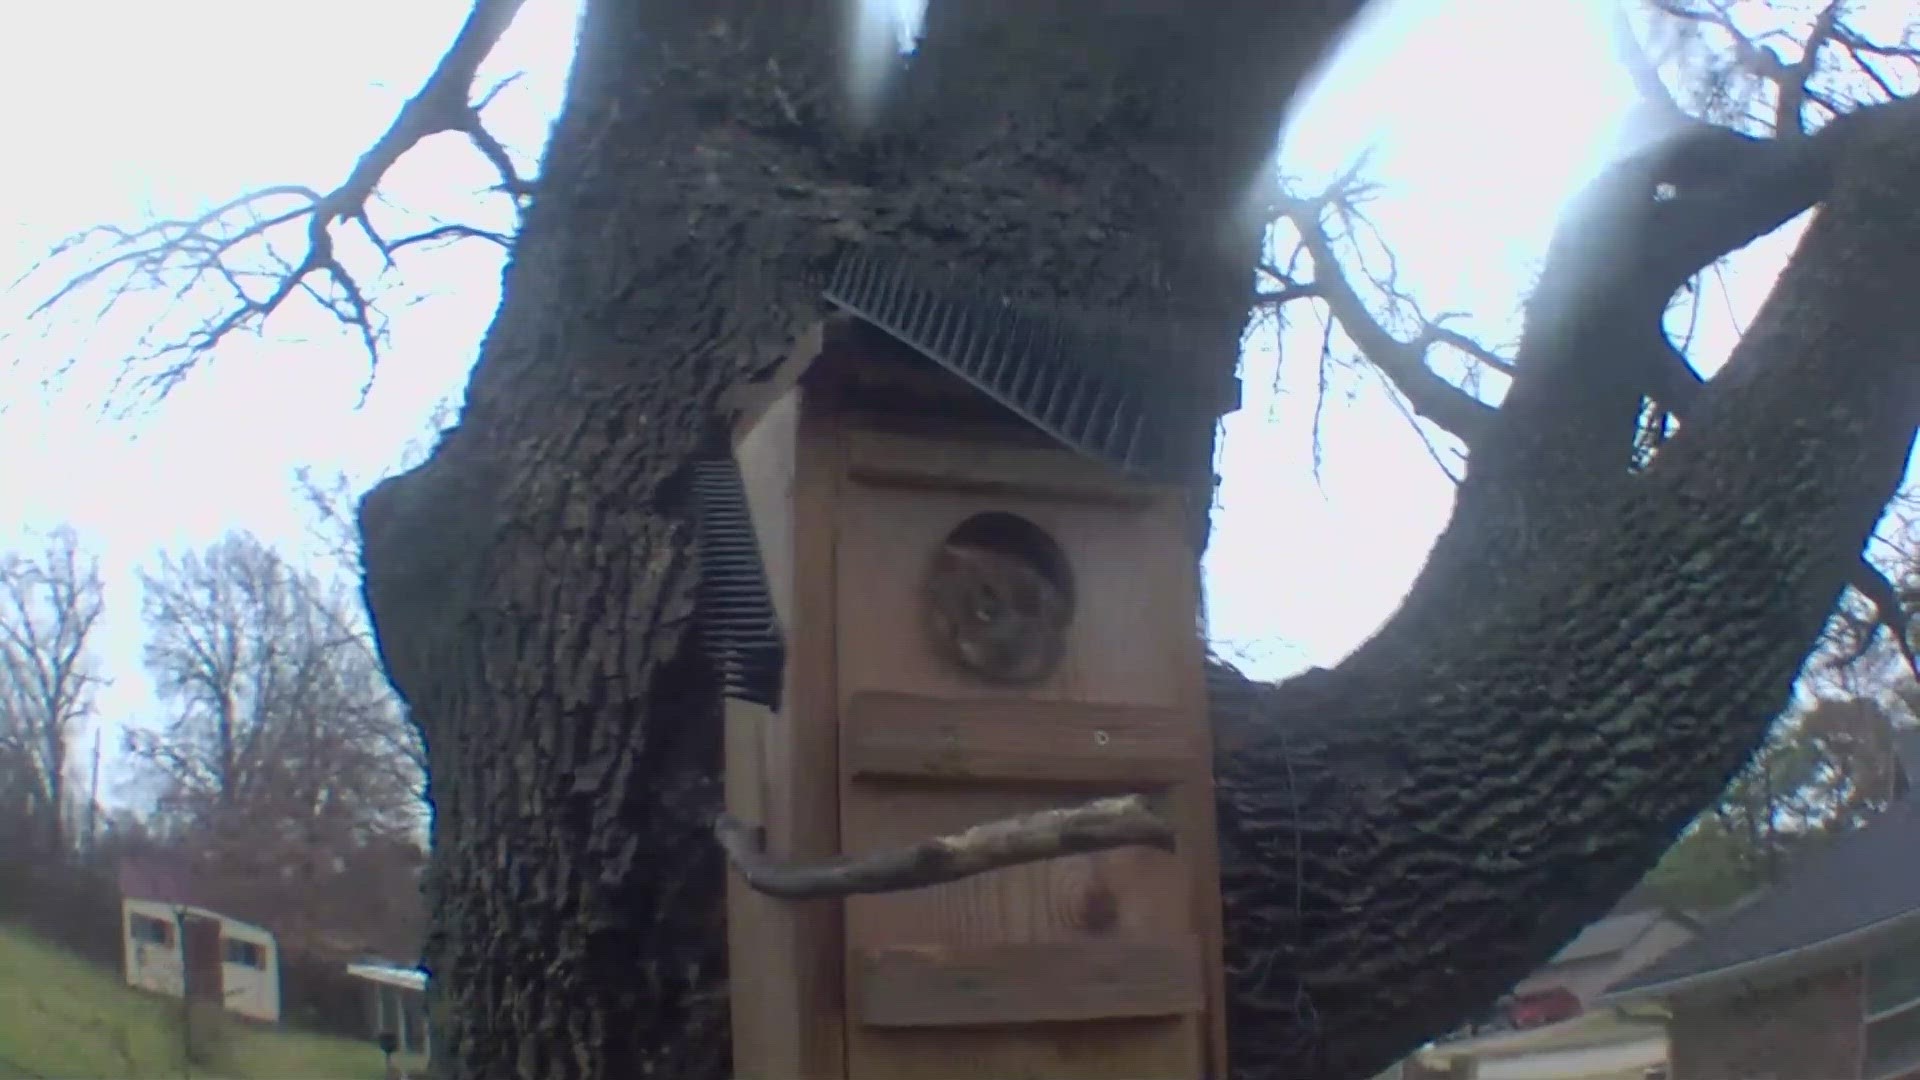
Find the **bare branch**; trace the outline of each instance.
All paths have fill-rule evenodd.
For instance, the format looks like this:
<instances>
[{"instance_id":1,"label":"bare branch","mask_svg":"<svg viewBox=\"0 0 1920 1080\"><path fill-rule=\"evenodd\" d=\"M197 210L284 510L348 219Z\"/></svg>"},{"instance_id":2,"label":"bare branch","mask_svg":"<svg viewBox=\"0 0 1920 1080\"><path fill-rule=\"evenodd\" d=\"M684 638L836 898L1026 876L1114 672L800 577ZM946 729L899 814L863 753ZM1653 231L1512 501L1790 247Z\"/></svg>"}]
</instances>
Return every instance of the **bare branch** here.
<instances>
[{"instance_id":1,"label":"bare branch","mask_svg":"<svg viewBox=\"0 0 1920 1080\"><path fill-rule=\"evenodd\" d=\"M1842 6L1841 0L1832 0L1816 19L1807 40L1803 43L1801 60L1790 66L1775 65L1780 69L1775 79L1778 88L1774 129L1782 138L1805 134L1807 129L1804 113L1805 105L1812 96L1808 84L1817 69L1819 55L1833 37L1838 16ZM1837 106L1822 102L1832 112L1840 111Z\"/></svg>"},{"instance_id":2,"label":"bare branch","mask_svg":"<svg viewBox=\"0 0 1920 1080\"><path fill-rule=\"evenodd\" d=\"M1485 366L1511 377L1515 371L1512 361L1499 355L1466 335L1446 327L1437 320L1428 324L1415 340L1415 344L1423 350L1435 344L1443 344L1466 354Z\"/></svg>"},{"instance_id":3,"label":"bare branch","mask_svg":"<svg viewBox=\"0 0 1920 1080\"><path fill-rule=\"evenodd\" d=\"M401 107L388 129L363 153L342 184L324 195L303 185L279 185L244 194L195 218L159 221L137 228L98 225L69 238L26 276L34 276L51 263L97 244L105 245L105 257L73 274L30 311L29 318L41 318L92 286L107 287L103 316L134 292L159 291L176 303L209 286L232 293L214 313L183 334L147 332L114 386L117 392L136 368L159 361L159 370L133 376L137 387L162 398L235 332L258 331L298 291L357 333L372 368L377 369L385 339L384 321L359 280L338 258L332 226L343 221L354 224L391 266L396 252L408 246L472 237L506 246L511 242L495 232L464 226L446 226L388 243L369 219L368 204L396 161L425 139L447 131L464 134L500 174L502 189L522 208L532 185L519 174L503 146L484 128L480 112L512 78L493 87L475 104L468 100L476 72L510 25L525 0L476 0L467 20L420 90ZM271 233L304 220L304 254L295 260L274 255ZM242 269L237 262L254 245L264 245L274 272Z\"/></svg>"},{"instance_id":4,"label":"bare branch","mask_svg":"<svg viewBox=\"0 0 1920 1080\"><path fill-rule=\"evenodd\" d=\"M980 824L954 835L927 839L902 848L812 865L782 864L771 861L761 849L758 829L723 815L715 823L715 833L731 864L756 891L786 899L811 899L903 891L954 881L1011 866L1129 846L1173 847L1174 829L1137 794L1092 800L1079 806L1046 810Z\"/></svg>"},{"instance_id":5,"label":"bare branch","mask_svg":"<svg viewBox=\"0 0 1920 1080\"><path fill-rule=\"evenodd\" d=\"M1647 52L1627 15L1627 5L1620 4L1613 7L1613 18L1616 52L1644 104L1657 111L1662 120L1670 123L1684 121L1689 118L1659 74L1658 64Z\"/></svg>"},{"instance_id":6,"label":"bare branch","mask_svg":"<svg viewBox=\"0 0 1920 1080\"><path fill-rule=\"evenodd\" d=\"M1302 248L1313 265L1312 295L1324 302L1333 318L1362 354L1406 399L1414 413L1429 420L1470 445L1489 422L1495 409L1430 370L1425 356L1435 342L1460 348L1477 359L1491 359L1497 370L1511 372L1511 365L1458 333L1430 321L1412 342L1396 338L1374 315L1346 275L1322 219L1327 206L1354 196L1350 185L1317 199L1285 198L1280 208L1297 230Z\"/></svg>"}]
</instances>

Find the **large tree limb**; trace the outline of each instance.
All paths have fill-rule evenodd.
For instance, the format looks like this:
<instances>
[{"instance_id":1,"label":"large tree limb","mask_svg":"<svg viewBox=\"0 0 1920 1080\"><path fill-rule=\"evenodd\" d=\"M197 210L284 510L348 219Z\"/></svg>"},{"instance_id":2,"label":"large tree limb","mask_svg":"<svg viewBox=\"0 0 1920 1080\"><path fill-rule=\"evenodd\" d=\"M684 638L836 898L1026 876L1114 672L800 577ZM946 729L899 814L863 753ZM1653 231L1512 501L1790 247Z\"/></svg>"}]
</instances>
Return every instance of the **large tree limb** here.
<instances>
[{"instance_id":1,"label":"large tree limb","mask_svg":"<svg viewBox=\"0 0 1920 1080\"><path fill-rule=\"evenodd\" d=\"M812 899L901 891L950 882L1017 865L1129 846L1149 846L1170 849L1175 841L1172 826L1138 794L1097 799L1074 807L1051 809L984 823L953 835L929 838L904 847L816 864L774 863L761 851L759 830L723 814L715 823L715 833L733 868L757 891L787 899Z\"/></svg>"},{"instance_id":2,"label":"large tree limb","mask_svg":"<svg viewBox=\"0 0 1920 1080\"><path fill-rule=\"evenodd\" d=\"M1553 483L1585 488L1579 468L1612 472L1619 464L1558 453L1543 438L1493 439L1479 447L1448 530L1507 554L1479 560L1441 543L1402 609L1341 665L1264 692L1261 721L1216 736L1234 1062L1243 1069L1271 1062L1275 1075L1366 1076L1458 1021L1536 966L1627 889L1748 758L1783 705L1907 462L1920 409L1920 372L1908 346L1920 323L1900 284L1916 264L1916 113L1902 105L1873 118L1874 139L1846 139L1840 178L1755 323L1672 441L1642 474L1592 488L1595 498L1558 500ZM1580 352L1537 366L1524 340L1515 384L1495 423L1549 436L1578 397L1518 390L1529 379L1573 381L1620 358L1595 334ZM1505 486L1524 513L1499 516L1484 491ZM1514 456L1483 470L1489 445ZM1540 538L1526 548L1508 538L1524 530Z\"/></svg>"}]
</instances>

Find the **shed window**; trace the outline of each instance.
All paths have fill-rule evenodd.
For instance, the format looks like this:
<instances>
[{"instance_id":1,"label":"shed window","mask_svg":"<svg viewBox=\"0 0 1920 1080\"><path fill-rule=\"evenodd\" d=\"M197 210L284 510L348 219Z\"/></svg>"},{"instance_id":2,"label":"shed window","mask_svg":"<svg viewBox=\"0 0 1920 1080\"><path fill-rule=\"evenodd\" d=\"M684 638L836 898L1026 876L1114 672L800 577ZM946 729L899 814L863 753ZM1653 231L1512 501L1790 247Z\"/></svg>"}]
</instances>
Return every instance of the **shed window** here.
<instances>
[{"instance_id":1,"label":"shed window","mask_svg":"<svg viewBox=\"0 0 1920 1080\"><path fill-rule=\"evenodd\" d=\"M172 924L164 920L142 915L135 914L129 916L128 932L130 940L139 943L167 947L172 944L173 930Z\"/></svg>"},{"instance_id":2,"label":"shed window","mask_svg":"<svg viewBox=\"0 0 1920 1080\"><path fill-rule=\"evenodd\" d=\"M259 943L232 938L224 938L223 943L224 961L229 964L264 970L265 964L265 951Z\"/></svg>"}]
</instances>

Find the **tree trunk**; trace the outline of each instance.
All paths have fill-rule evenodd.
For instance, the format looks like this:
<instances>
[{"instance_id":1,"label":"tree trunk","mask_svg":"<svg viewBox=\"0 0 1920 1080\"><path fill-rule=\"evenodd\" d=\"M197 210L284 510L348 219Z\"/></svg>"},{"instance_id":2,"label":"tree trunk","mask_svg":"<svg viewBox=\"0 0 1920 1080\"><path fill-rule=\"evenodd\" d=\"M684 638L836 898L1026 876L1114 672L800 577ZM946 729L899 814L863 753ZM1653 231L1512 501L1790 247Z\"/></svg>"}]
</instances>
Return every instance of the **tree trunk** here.
<instances>
[{"instance_id":1,"label":"tree trunk","mask_svg":"<svg viewBox=\"0 0 1920 1080\"><path fill-rule=\"evenodd\" d=\"M687 647L692 577L687 462L722 440L713 405L723 389L771 365L816 310L809 283L847 242L874 243L963 267L1012 291L1154 305L1194 327L1196 362L1231 372L1262 220L1248 201L1292 90L1359 3L1296 5L1279 27L1268 4L1137 5L934 0L920 53L872 132L847 131L836 85L838 3L587 1L575 71L460 423L422 467L378 487L362 505L367 591L388 668L426 734L436 815L432 874L436 1060L452 1076L720 1078L728 1073L720 857L706 827L719 802L719 710ZM1341 667L1215 702L1235 1072L1274 1080L1367 1075L1486 1004L1626 890L1751 752L1788 689L1905 463L1916 402L1920 310L1902 300L1920 257L1913 119L1896 108L1860 128L1830 201L1760 321L1651 468L1629 480L1625 456L1664 277L1555 280L1534 305L1515 386L1475 455L1453 519L1402 610ZM1594 300L1634 294L1632 310Z\"/></svg>"},{"instance_id":2,"label":"tree trunk","mask_svg":"<svg viewBox=\"0 0 1920 1080\"><path fill-rule=\"evenodd\" d=\"M1192 327L1195 361L1231 377L1262 225L1260 176L1295 86L1362 0L1296 6L1282 24L1252 0L1187 5L936 1L916 61L869 132L840 123L838 0L708 3L588 0L568 92L459 424L421 468L379 486L362 504L367 593L386 662L428 741L435 820L429 890L437 916L427 955L439 1000L436 1057L450 1076L724 1078L728 1057L719 851L706 827L719 804L718 707L690 656L689 462L723 437L713 406L722 390L779 360L797 329L818 316L813 283L845 243L867 243L959 267L1009 292L1157 307ZM1193 431L1194 463L1210 461L1211 426ZM1210 492L1196 489L1197 529Z\"/></svg>"}]
</instances>

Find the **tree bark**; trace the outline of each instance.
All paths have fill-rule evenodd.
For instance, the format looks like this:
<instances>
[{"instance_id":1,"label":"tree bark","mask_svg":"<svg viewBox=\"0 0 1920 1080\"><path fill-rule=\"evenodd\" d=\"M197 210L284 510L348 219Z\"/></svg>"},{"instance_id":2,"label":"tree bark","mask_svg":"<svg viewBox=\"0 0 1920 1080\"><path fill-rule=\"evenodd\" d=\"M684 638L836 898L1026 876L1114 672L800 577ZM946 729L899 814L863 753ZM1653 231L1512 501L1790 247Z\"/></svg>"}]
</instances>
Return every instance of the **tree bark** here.
<instances>
[{"instance_id":1,"label":"tree bark","mask_svg":"<svg viewBox=\"0 0 1920 1080\"><path fill-rule=\"evenodd\" d=\"M916 60L873 130L853 131L840 119L838 2L588 0L571 82L459 423L422 467L375 488L361 506L367 593L386 663L428 742L435 821L429 892L437 917L426 955L438 997L435 1056L449 1076L723 1078L728 1058L719 848L706 827L719 805L718 707L690 654L689 461L722 438L714 403L727 387L774 364L818 307L812 285L846 243L870 243L962 268L1013 293L1157 308L1193 327L1194 362L1231 377L1260 235L1259 178L1295 87L1362 0L1332 0L1276 13L1248 0L1203 5L935 1ZM1210 461L1211 429L1195 427L1194 462ZM1196 530L1204 528L1207 491L1196 490Z\"/></svg>"}]
</instances>

